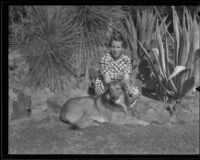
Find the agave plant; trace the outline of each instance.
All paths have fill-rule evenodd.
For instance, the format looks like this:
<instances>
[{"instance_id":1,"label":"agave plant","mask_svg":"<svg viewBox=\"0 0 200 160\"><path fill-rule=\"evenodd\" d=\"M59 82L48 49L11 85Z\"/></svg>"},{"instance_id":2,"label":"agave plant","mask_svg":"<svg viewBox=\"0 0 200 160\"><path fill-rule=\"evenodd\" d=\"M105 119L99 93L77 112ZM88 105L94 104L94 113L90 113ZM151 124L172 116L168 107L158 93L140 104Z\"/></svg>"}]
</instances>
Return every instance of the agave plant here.
<instances>
[{"instance_id":1,"label":"agave plant","mask_svg":"<svg viewBox=\"0 0 200 160\"><path fill-rule=\"evenodd\" d=\"M125 19L124 27L121 27L125 29L123 30L122 28L122 33L124 36L125 37L126 37L128 43L131 51L132 66L132 68L134 64L133 64L135 60L136 64L137 64L139 60L137 54L137 37L138 39L137 34L136 28L135 26L132 18L129 12L127 15L126 21Z\"/></svg>"},{"instance_id":2,"label":"agave plant","mask_svg":"<svg viewBox=\"0 0 200 160\"><path fill-rule=\"evenodd\" d=\"M146 60L144 58L144 52L138 42L139 41L146 50L150 50L152 47L156 47L156 42L155 44L156 38L156 23L158 18L156 14L151 10L144 10L142 11L136 10L136 18L132 16L131 11L132 10L129 10L128 15L124 24L124 26L122 32L128 43L131 51L132 62L132 66L133 68L138 65L138 69L139 73L137 74L137 78L143 81L143 84L149 87L155 85L155 81L149 78L150 71L148 66L149 65L145 66L142 64L146 64ZM167 16L163 20L159 25L162 31L163 29L163 24L166 22ZM161 37L163 37L164 33L164 31L161 32ZM166 27L168 28L169 24L169 22Z\"/></svg>"},{"instance_id":3,"label":"agave plant","mask_svg":"<svg viewBox=\"0 0 200 160\"><path fill-rule=\"evenodd\" d=\"M153 63L153 59L151 58L149 54L139 41L139 43L143 50L144 50L145 54L149 61L153 71L155 77L161 89L160 91L163 101L167 101L176 100L178 103L184 97L186 96L188 92L192 89L197 81L199 81L195 74L198 70L196 65L198 65L200 51L199 48L200 43L199 39L200 35L200 28L198 23L197 25L196 17L192 18L190 14L187 9L184 9L182 26L178 17L176 11L174 7L172 7L173 13L173 23L175 35L175 56L174 61L170 60L169 58L168 43L166 39L166 29L165 24L163 24L165 29L165 46L161 37L160 28L158 23L156 29L156 40L159 48L153 48L151 53L156 61L157 63L157 70Z\"/></svg>"},{"instance_id":4,"label":"agave plant","mask_svg":"<svg viewBox=\"0 0 200 160\"><path fill-rule=\"evenodd\" d=\"M146 49L149 49L151 48L156 45L152 43L155 41L156 34L155 31L156 26L157 16L152 10L145 10L140 14L138 10L137 13L137 27L138 39L143 46L145 46ZM161 33L161 38L162 38L164 34L163 30L164 32L163 24L166 22L167 16L165 16L160 26L162 32ZM142 52L138 52L139 56L142 56ZM168 29L169 23L166 26Z\"/></svg>"},{"instance_id":5,"label":"agave plant","mask_svg":"<svg viewBox=\"0 0 200 160\"><path fill-rule=\"evenodd\" d=\"M126 38L129 45L130 49L132 53L132 59L133 59L137 62L135 63L139 63L139 59L141 59L142 58L144 54L143 51L138 43L138 39L145 48L147 50L148 50L153 47L155 47L156 24L157 16L152 10L142 10L140 14L140 11L138 10L135 12L137 13L136 16L137 17L135 23L134 22L135 17L131 16L131 11L128 12L127 15L125 22L122 28L122 32L125 38ZM160 27L162 31L161 33L161 37L163 37L164 34L163 23L166 23L167 15L161 23L160 22ZM168 27L170 23L168 23L166 27L168 28Z\"/></svg>"}]
</instances>

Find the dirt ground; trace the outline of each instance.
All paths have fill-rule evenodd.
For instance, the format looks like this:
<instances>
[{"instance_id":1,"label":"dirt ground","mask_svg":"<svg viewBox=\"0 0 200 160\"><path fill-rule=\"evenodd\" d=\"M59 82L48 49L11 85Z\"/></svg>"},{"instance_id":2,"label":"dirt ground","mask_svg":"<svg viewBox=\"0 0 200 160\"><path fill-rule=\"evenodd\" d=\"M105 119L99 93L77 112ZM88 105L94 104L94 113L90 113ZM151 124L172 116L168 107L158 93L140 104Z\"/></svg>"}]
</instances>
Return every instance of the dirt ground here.
<instances>
[{"instance_id":1,"label":"dirt ground","mask_svg":"<svg viewBox=\"0 0 200 160\"><path fill-rule=\"evenodd\" d=\"M9 126L9 154L199 154L199 123L177 124L167 124L163 125L155 124L151 124L148 126L141 126L137 125L131 126L119 126L108 124L103 124L98 127L92 127L79 131L70 130L67 125L58 120L58 116L46 113L36 118L26 118L17 121L13 121Z\"/></svg>"}]
</instances>

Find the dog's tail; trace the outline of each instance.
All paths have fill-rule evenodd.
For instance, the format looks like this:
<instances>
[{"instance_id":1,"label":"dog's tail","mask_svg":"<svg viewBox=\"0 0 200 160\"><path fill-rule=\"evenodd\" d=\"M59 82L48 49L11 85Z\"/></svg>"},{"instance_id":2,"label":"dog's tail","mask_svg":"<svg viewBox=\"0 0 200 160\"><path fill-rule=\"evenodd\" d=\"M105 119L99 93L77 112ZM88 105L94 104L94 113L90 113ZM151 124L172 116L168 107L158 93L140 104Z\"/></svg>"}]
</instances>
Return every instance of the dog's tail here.
<instances>
[{"instance_id":1,"label":"dog's tail","mask_svg":"<svg viewBox=\"0 0 200 160\"><path fill-rule=\"evenodd\" d=\"M47 100L47 104L50 109L55 113L58 114L60 112L61 108L61 106L60 106L55 102L51 100Z\"/></svg>"}]
</instances>

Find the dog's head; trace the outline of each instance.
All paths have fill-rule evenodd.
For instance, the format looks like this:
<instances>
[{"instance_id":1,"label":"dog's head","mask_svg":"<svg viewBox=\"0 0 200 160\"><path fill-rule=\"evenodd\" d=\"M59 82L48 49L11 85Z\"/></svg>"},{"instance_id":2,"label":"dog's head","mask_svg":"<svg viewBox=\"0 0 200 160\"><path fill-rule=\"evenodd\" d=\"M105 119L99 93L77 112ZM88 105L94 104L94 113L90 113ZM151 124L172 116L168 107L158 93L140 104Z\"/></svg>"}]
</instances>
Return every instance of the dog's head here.
<instances>
[{"instance_id":1,"label":"dog's head","mask_svg":"<svg viewBox=\"0 0 200 160\"><path fill-rule=\"evenodd\" d=\"M118 81L114 81L112 82L108 84L107 83L106 89L107 87L107 94L109 95L109 99L113 102L114 102L119 99L120 95L123 95L125 91L125 87L124 83L122 83Z\"/></svg>"}]
</instances>

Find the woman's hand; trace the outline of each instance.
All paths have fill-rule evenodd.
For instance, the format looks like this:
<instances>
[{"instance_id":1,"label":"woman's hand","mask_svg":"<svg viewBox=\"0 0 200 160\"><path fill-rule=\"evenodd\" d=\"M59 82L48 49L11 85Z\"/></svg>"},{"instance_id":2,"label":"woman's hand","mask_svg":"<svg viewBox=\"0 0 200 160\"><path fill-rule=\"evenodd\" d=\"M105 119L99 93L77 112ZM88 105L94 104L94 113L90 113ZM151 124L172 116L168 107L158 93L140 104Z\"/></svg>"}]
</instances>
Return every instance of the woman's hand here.
<instances>
[{"instance_id":1,"label":"woman's hand","mask_svg":"<svg viewBox=\"0 0 200 160\"><path fill-rule=\"evenodd\" d=\"M126 73L125 72L124 77L123 79L126 86L130 86L130 75Z\"/></svg>"},{"instance_id":2,"label":"woman's hand","mask_svg":"<svg viewBox=\"0 0 200 160\"><path fill-rule=\"evenodd\" d=\"M108 84L109 83L111 83L111 78L109 73L107 72L103 75L104 81L104 82Z\"/></svg>"}]
</instances>

